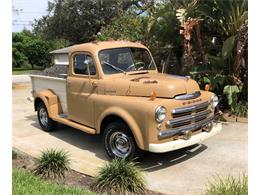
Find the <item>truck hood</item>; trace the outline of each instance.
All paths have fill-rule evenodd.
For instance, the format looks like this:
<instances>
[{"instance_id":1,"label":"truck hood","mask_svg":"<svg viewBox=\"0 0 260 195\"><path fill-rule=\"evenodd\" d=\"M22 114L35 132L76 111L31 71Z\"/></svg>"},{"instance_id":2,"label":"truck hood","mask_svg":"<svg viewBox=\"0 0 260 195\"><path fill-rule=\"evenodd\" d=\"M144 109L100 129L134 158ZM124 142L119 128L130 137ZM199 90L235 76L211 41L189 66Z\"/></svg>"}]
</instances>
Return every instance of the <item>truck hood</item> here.
<instances>
[{"instance_id":1,"label":"truck hood","mask_svg":"<svg viewBox=\"0 0 260 195\"><path fill-rule=\"evenodd\" d=\"M145 74L129 75L125 75L121 77L107 79L111 81L106 83L104 94L118 95L131 96L150 97L152 92L155 92L157 95L157 97L168 98L172 98L177 95L193 93L200 90L197 82L187 77L174 75L162 74L159 73L155 74Z\"/></svg>"}]
</instances>

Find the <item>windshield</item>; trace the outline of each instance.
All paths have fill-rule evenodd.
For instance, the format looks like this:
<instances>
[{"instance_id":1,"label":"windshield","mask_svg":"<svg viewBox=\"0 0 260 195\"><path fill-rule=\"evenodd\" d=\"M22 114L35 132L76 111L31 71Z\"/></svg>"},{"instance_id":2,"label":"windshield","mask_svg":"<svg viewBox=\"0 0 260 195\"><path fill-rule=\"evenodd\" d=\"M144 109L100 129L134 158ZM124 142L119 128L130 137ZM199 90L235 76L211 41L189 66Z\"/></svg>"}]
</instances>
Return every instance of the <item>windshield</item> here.
<instances>
[{"instance_id":1,"label":"windshield","mask_svg":"<svg viewBox=\"0 0 260 195\"><path fill-rule=\"evenodd\" d=\"M156 70L155 64L154 63L149 53L146 49L142 48L136 48L133 47L129 48L121 48L109 49L103 50L99 52L99 59L102 66L103 71L105 74L109 74L122 73L134 71L152 70Z\"/></svg>"}]
</instances>

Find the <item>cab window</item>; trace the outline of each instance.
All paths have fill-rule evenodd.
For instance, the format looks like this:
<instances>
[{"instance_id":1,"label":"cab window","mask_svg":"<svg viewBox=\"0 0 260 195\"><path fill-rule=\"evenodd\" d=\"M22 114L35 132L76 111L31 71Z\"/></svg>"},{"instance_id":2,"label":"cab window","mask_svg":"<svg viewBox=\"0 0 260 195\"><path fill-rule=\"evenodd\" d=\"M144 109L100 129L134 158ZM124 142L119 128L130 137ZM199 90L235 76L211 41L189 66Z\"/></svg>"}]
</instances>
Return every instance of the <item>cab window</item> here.
<instances>
[{"instance_id":1,"label":"cab window","mask_svg":"<svg viewBox=\"0 0 260 195\"><path fill-rule=\"evenodd\" d=\"M79 74L88 75L88 69L87 65L88 63L89 65L90 76L91 75L96 75L96 68L93 60L91 56L86 54L76 54L74 57L74 72L75 74ZM87 64L86 63L87 61Z\"/></svg>"}]
</instances>

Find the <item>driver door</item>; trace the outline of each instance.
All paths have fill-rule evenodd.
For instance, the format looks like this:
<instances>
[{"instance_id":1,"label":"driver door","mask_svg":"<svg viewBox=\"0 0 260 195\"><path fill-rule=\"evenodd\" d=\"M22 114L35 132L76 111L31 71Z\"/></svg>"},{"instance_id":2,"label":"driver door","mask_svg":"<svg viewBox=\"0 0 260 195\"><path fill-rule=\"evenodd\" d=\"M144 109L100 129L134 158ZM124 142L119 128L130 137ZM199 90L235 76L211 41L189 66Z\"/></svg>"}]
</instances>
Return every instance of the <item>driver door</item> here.
<instances>
[{"instance_id":1,"label":"driver door","mask_svg":"<svg viewBox=\"0 0 260 195\"><path fill-rule=\"evenodd\" d=\"M97 86L92 86L92 82L98 79L97 71L96 70L96 66L93 58L90 54L86 53L76 53L72 55L72 64L69 76L67 78L67 95L68 117L69 119L79 123L90 127L94 127L94 97L97 91ZM89 67L90 75L88 73L88 66L83 62L87 60L91 62Z\"/></svg>"}]
</instances>

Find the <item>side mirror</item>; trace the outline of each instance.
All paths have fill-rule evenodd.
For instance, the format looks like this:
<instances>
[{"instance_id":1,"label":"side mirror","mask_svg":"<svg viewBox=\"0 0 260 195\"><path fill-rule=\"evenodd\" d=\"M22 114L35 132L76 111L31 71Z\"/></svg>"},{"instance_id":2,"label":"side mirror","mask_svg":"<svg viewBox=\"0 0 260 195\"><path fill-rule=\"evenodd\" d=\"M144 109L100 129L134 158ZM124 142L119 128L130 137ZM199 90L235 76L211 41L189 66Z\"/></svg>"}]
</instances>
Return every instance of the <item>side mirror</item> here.
<instances>
[{"instance_id":1,"label":"side mirror","mask_svg":"<svg viewBox=\"0 0 260 195\"><path fill-rule=\"evenodd\" d=\"M84 62L84 63L86 66L90 66L91 62L91 60L90 59L86 59Z\"/></svg>"},{"instance_id":2,"label":"side mirror","mask_svg":"<svg viewBox=\"0 0 260 195\"><path fill-rule=\"evenodd\" d=\"M92 60L91 60L87 58L84 62L84 63L87 67L88 75L90 81L93 87L97 87L98 85L96 81L92 81L90 75L90 65L92 65Z\"/></svg>"},{"instance_id":3,"label":"side mirror","mask_svg":"<svg viewBox=\"0 0 260 195\"><path fill-rule=\"evenodd\" d=\"M90 59L86 58L88 59L85 59L84 63L87 67L88 75L90 80L91 80L90 77L90 63L91 63Z\"/></svg>"}]
</instances>

